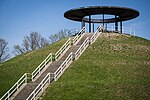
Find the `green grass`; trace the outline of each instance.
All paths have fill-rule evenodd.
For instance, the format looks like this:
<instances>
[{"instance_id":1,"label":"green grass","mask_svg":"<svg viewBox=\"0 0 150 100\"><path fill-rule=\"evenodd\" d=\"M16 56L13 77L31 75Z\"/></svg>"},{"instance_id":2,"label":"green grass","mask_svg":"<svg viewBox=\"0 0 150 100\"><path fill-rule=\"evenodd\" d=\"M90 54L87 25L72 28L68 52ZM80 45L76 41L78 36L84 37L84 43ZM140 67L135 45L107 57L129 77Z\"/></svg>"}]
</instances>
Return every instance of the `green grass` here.
<instances>
[{"instance_id":1,"label":"green grass","mask_svg":"<svg viewBox=\"0 0 150 100\"><path fill-rule=\"evenodd\" d=\"M31 73L43 60L47 57L49 53L53 53L57 52L58 49L65 43L67 39L62 39L64 40L59 41L48 46L42 49L41 49L34 51L29 52L21 55L17 56L14 58L1 64L0 65L0 97L9 89L10 89L11 86L25 73Z\"/></svg>"},{"instance_id":2,"label":"green grass","mask_svg":"<svg viewBox=\"0 0 150 100\"><path fill-rule=\"evenodd\" d=\"M52 83L44 94L43 99L46 100L115 100L150 100L150 41L139 37L134 37L129 35L111 34L102 34L95 43L88 47L88 48L82 55L79 59L73 62L67 70L57 82Z\"/></svg>"}]
</instances>

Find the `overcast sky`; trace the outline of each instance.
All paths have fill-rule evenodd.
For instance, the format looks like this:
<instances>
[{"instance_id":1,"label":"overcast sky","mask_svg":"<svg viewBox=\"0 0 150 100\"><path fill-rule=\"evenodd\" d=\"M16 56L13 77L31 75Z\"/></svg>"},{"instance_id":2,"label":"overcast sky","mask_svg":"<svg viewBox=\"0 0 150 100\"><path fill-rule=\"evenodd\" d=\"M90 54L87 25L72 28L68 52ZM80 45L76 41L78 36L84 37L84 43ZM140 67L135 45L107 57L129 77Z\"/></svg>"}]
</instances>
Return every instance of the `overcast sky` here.
<instances>
[{"instance_id":1,"label":"overcast sky","mask_svg":"<svg viewBox=\"0 0 150 100\"><path fill-rule=\"evenodd\" d=\"M81 27L80 23L78 22L71 21L67 19L64 18L64 12L70 9L75 8L87 6L119 6L132 8L137 10L141 13L139 17L129 21L123 22L123 26L132 28L136 31L136 35L150 40L150 10L150 0L0 0L0 38L2 38L9 42L9 47L12 48L14 44L21 44L24 36L29 34L31 31L35 31L40 32L42 36L47 37L51 34L56 33L61 29L80 29Z\"/></svg>"}]
</instances>

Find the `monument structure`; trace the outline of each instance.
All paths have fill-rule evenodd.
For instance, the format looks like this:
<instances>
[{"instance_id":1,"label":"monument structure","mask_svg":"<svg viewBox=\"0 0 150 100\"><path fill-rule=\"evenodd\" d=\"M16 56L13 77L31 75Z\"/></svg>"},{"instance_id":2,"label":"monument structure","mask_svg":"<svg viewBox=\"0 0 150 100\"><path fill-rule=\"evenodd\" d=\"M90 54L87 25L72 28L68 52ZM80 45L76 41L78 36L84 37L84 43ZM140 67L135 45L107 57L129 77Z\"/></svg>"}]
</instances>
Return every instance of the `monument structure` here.
<instances>
[{"instance_id":1,"label":"monument structure","mask_svg":"<svg viewBox=\"0 0 150 100\"><path fill-rule=\"evenodd\" d=\"M91 29L92 27L93 26L93 33L94 31L94 26L95 23L101 23L107 30L107 24L110 23L114 23L115 31L121 33L122 33L123 21L125 21L133 19L139 16L139 12L137 10L129 8L124 7L112 6L90 6L86 7L82 7L74 9L69 10L64 13L64 17L71 20L76 21L78 21L82 23L81 26L83 27L85 26L85 22L88 23L89 23L89 32L91 32ZM93 14L94 15L101 15L102 17L101 19L100 17L97 19L92 19ZM108 15L115 16L112 18L105 18L105 16L106 16ZM120 26L119 28L119 24L120 22ZM93 24L93 25L92 25L90 24Z\"/></svg>"}]
</instances>

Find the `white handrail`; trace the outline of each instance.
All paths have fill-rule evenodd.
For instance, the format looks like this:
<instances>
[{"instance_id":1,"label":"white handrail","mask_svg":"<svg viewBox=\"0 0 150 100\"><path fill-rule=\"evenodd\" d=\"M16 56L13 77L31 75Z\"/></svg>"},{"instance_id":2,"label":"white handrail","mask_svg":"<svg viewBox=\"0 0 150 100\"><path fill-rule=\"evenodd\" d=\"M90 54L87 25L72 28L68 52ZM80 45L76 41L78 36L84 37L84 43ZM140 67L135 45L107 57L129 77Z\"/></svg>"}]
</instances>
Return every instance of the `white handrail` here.
<instances>
[{"instance_id":1,"label":"white handrail","mask_svg":"<svg viewBox=\"0 0 150 100\"><path fill-rule=\"evenodd\" d=\"M78 32L76 36L71 40L71 38L69 38L63 46L56 52L55 56L55 60L57 60L68 50L71 46L71 44L74 44L78 41L85 31L85 27L84 27L79 31L81 32Z\"/></svg>"},{"instance_id":2,"label":"white handrail","mask_svg":"<svg viewBox=\"0 0 150 100\"><path fill-rule=\"evenodd\" d=\"M41 73L42 69L44 69L49 62L52 62L52 53L50 53L42 63L31 73L32 77L32 82L36 76ZM69 49L71 45L72 41L70 38L69 38L65 44L56 52L55 57L56 61L66 50L67 52L67 49ZM0 100L4 99L4 97L7 97L5 99L9 99L12 94L16 91L16 87L15 89L13 89L16 85L17 83L17 87L20 87L22 85L22 81L21 84L18 84L18 83L23 76L27 74L25 73L13 86L13 87L0 98ZM75 43L81 36L85 31L85 27L84 26L81 30L73 40L73 43ZM9 92L12 91L11 93ZM26 78L27 80L27 77Z\"/></svg>"},{"instance_id":3,"label":"white handrail","mask_svg":"<svg viewBox=\"0 0 150 100\"><path fill-rule=\"evenodd\" d=\"M99 26L96 31L92 36L90 39L90 42L91 44L95 42L95 41L99 36L102 32L102 28L103 27Z\"/></svg>"},{"instance_id":4,"label":"white handrail","mask_svg":"<svg viewBox=\"0 0 150 100\"><path fill-rule=\"evenodd\" d=\"M118 32L122 33L121 32L121 30L123 34L124 33L128 34L135 35L135 31L131 28L126 27L122 27L122 30L119 28L118 29L117 33ZM104 31L108 32L106 31L110 32L113 31L111 32L116 32L116 29L115 28L117 27L111 26L107 26L109 27L105 27L104 30Z\"/></svg>"},{"instance_id":5,"label":"white handrail","mask_svg":"<svg viewBox=\"0 0 150 100\"><path fill-rule=\"evenodd\" d=\"M71 63L74 58L73 57L73 53L71 52L65 60L60 66L53 74L54 74L54 79L56 82L59 78L64 72L68 67L70 63ZM36 88L29 96L26 100L34 100L40 91L40 90L44 88L45 84L43 84L44 80L45 82L46 83L48 80L50 84L50 79L47 78L48 76L49 75L51 74L46 74L48 75L46 76L45 77ZM66 45L70 44L68 43L70 40L69 38L68 40L59 50L55 55L59 55L60 52L61 54L64 50L64 48L65 50L67 46ZM50 76L48 77L50 78ZM57 56L56 57L57 59Z\"/></svg>"},{"instance_id":6,"label":"white handrail","mask_svg":"<svg viewBox=\"0 0 150 100\"><path fill-rule=\"evenodd\" d=\"M82 35L84 32L85 34L85 27L83 27L74 38L73 40L73 44L75 44Z\"/></svg>"},{"instance_id":7,"label":"white handrail","mask_svg":"<svg viewBox=\"0 0 150 100\"><path fill-rule=\"evenodd\" d=\"M75 59L79 58L79 57L82 53L89 45L90 44L89 41L90 43L89 38L88 36L79 48L75 53Z\"/></svg>"},{"instance_id":8,"label":"white handrail","mask_svg":"<svg viewBox=\"0 0 150 100\"><path fill-rule=\"evenodd\" d=\"M75 53L75 59L78 59L79 57L89 45L90 43L91 45L94 41L95 43L95 41L98 37L100 34L101 32L102 34L101 30L102 32L101 28L103 27L99 26L96 31L92 36L89 40L89 38L88 36L79 48Z\"/></svg>"},{"instance_id":9,"label":"white handrail","mask_svg":"<svg viewBox=\"0 0 150 100\"><path fill-rule=\"evenodd\" d=\"M9 99L14 92L20 88L18 87L22 87L20 86L24 83L22 82L27 83L28 76L26 75L31 73L26 73L11 87L0 99L0 100L7 99ZM50 62L52 62L52 53L50 53L42 63L33 71L31 75L33 75L31 77L33 82L33 80L38 74L40 74L40 73L45 66Z\"/></svg>"},{"instance_id":10,"label":"white handrail","mask_svg":"<svg viewBox=\"0 0 150 100\"><path fill-rule=\"evenodd\" d=\"M32 82L36 76L41 73L42 69L44 69L48 63L52 63L52 53L51 53L45 58L47 59L43 59L45 60L32 72Z\"/></svg>"},{"instance_id":11,"label":"white handrail","mask_svg":"<svg viewBox=\"0 0 150 100\"><path fill-rule=\"evenodd\" d=\"M38 93L42 91L43 93L44 88L46 85L46 83L50 83L49 84L51 83L51 77L51 76L49 75L54 74L54 78L53 77L52 79L56 80L55 81L59 80L58 79L64 72L68 67L69 65L69 63L71 63L73 59L72 55L73 55L72 51L65 60L60 66L54 73L48 73L44 78L34 90L28 97L26 100L35 100L36 96L37 98Z\"/></svg>"},{"instance_id":12,"label":"white handrail","mask_svg":"<svg viewBox=\"0 0 150 100\"><path fill-rule=\"evenodd\" d=\"M75 57L75 59L77 59L89 45L90 44L90 40L95 41L99 35L96 34L99 33L100 29L100 26L95 33L89 41L89 37L88 36L79 48L74 54L72 51L64 61L54 73L50 73L54 75L53 77L54 81L57 81L64 72L69 66ZM35 100L35 99L39 92L43 91L43 89L47 82L51 83L50 74L49 72L45 77L36 88L29 96L26 100Z\"/></svg>"},{"instance_id":13,"label":"white handrail","mask_svg":"<svg viewBox=\"0 0 150 100\"><path fill-rule=\"evenodd\" d=\"M61 65L55 72L54 75L54 79L55 81L58 80L58 79L64 72L68 67L71 62L73 61L74 57L76 58L80 56L81 54L89 44L89 41L90 43L88 36L86 39L80 47L73 56L73 55L72 51ZM5 99L9 99L12 94L22 85L25 80L25 83L27 83L27 78L28 80L27 73L25 73L14 85L10 90L3 95L0 99L1 100L5 98ZM52 62L52 53L50 53L46 58L32 73L32 81L39 73L40 75L41 70L50 62ZM72 42L70 38L69 38L65 44L61 47L55 55L55 56L57 60L59 56L60 57L69 46L72 46L70 45ZM78 35L74 37L73 42L74 43L76 43L85 31L85 27L83 27L81 31L77 34ZM40 83L36 89L39 89L43 88L44 87L38 88L42 83L45 80L47 76L46 76L41 83L41 84ZM93 39L95 39L95 36L96 36L98 31L96 31L95 35ZM49 80L50 83L50 76L49 79L46 80L47 81ZM46 84L45 82L42 86ZM37 90L33 91L34 93ZM33 94L36 95L39 93L34 94L36 93ZM41 90L37 91L39 92ZM30 95L32 95L31 93Z\"/></svg>"},{"instance_id":14,"label":"white handrail","mask_svg":"<svg viewBox=\"0 0 150 100\"><path fill-rule=\"evenodd\" d=\"M51 73L48 73L45 77L34 90L28 97L26 100L35 100L35 99L39 92L44 90L45 85L48 83L50 84L51 82L51 75L50 77Z\"/></svg>"},{"instance_id":15,"label":"white handrail","mask_svg":"<svg viewBox=\"0 0 150 100\"><path fill-rule=\"evenodd\" d=\"M71 63L73 59L73 55L72 57L73 53L71 52L65 60L60 66L54 73L54 79L56 82L59 78L64 72L68 67L69 65L69 63Z\"/></svg>"},{"instance_id":16,"label":"white handrail","mask_svg":"<svg viewBox=\"0 0 150 100\"><path fill-rule=\"evenodd\" d=\"M57 60L63 53L64 55L64 51L66 51L71 45L71 38L69 38L66 42L55 54L55 60Z\"/></svg>"},{"instance_id":17,"label":"white handrail","mask_svg":"<svg viewBox=\"0 0 150 100\"><path fill-rule=\"evenodd\" d=\"M23 83L27 83L27 78L28 80L27 75L29 73L25 73L12 87L0 98L0 100L4 100L2 99L7 100L8 99L9 100L12 94L19 89L19 88Z\"/></svg>"}]
</instances>

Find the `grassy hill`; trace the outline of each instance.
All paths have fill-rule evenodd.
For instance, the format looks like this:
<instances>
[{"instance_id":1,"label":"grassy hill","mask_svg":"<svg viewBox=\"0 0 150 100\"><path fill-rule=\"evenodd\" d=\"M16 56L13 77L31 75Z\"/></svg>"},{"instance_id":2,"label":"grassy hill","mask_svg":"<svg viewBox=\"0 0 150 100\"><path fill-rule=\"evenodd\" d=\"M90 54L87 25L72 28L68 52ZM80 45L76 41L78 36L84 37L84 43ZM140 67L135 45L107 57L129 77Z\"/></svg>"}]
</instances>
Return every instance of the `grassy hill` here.
<instances>
[{"instance_id":1,"label":"grassy hill","mask_svg":"<svg viewBox=\"0 0 150 100\"><path fill-rule=\"evenodd\" d=\"M11 86L25 73L30 73L45 59L49 53L53 53L57 52L58 49L65 43L67 39L64 39L62 40L52 44L49 46L45 47L45 48L34 51L29 52L18 56L12 59L1 64L0 65L0 97L9 89L10 89Z\"/></svg>"},{"instance_id":2,"label":"grassy hill","mask_svg":"<svg viewBox=\"0 0 150 100\"><path fill-rule=\"evenodd\" d=\"M112 33L113 34L107 33L108 34L104 33L98 39L95 43L88 47L88 48L82 55L78 60L74 61L71 65L58 81L51 84L45 93L44 92L43 100L115 100L150 100L150 41L139 37L135 37L128 35Z\"/></svg>"}]
</instances>

